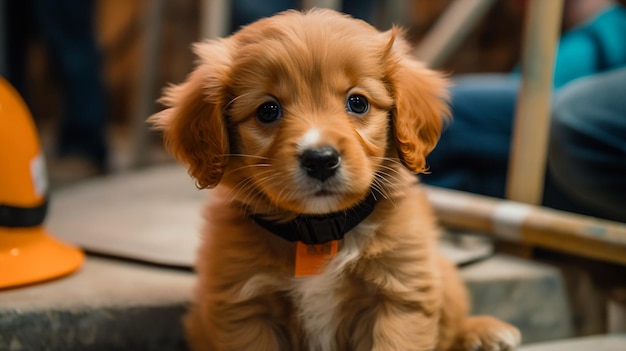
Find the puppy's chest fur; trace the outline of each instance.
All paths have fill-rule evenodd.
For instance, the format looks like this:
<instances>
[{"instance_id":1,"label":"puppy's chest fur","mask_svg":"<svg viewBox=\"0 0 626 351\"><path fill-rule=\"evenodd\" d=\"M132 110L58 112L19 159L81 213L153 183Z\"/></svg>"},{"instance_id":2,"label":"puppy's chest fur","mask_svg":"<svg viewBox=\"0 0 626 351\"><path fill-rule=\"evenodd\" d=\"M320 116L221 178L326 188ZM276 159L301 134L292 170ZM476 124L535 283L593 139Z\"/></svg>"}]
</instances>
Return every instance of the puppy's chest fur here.
<instances>
[{"instance_id":1,"label":"puppy's chest fur","mask_svg":"<svg viewBox=\"0 0 626 351\"><path fill-rule=\"evenodd\" d=\"M373 327L378 313L390 294L396 299L419 305L423 296L405 292L418 290L412 271L416 269L429 269L430 252L434 229L426 214L414 215L420 212L415 202L419 196L411 189L407 189L407 196L390 202L385 200L379 202L373 213L345 236L340 250L317 276L293 278L293 258L295 253L290 243L268 232L259 232L260 228L217 199L207 210L209 222L214 224L201 253L207 260L201 260L198 268L200 276L205 276L213 282L210 294L215 294L225 301L262 301L269 296L279 298L278 305L290 305L288 315L269 311L265 315L270 323L282 324L284 319L291 320L288 328L303 344L301 350L317 351L351 349L371 349ZM219 228L229 228L229 235L219 235ZM422 274L420 282L430 285L428 278ZM233 290L222 291L223 286L238 287Z\"/></svg>"},{"instance_id":2,"label":"puppy's chest fur","mask_svg":"<svg viewBox=\"0 0 626 351\"><path fill-rule=\"evenodd\" d=\"M296 308L297 317L304 332L307 337L308 349L312 351L332 350L337 348L337 330L340 323L349 324L359 321L349 320L345 314L341 312L343 306L350 303L351 294L347 290L349 283L349 271L361 257L366 243L375 233L377 226L366 222L356 227L344 241L341 249L336 256L330 260L322 273L313 276L298 278L294 278L291 292ZM368 294L361 290L360 294Z\"/></svg>"}]
</instances>

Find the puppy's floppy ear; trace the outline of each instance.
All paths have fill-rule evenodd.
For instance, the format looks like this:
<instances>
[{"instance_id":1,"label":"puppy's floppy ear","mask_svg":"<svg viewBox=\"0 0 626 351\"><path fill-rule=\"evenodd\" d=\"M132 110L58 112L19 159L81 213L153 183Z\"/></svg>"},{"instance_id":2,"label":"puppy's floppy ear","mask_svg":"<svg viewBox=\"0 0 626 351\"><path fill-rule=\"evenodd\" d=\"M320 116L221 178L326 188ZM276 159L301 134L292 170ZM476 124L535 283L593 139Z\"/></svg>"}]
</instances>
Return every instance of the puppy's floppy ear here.
<instances>
[{"instance_id":1,"label":"puppy's floppy ear","mask_svg":"<svg viewBox=\"0 0 626 351\"><path fill-rule=\"evenodd\" d=\"M212 41L194 45L194 52L201 58L195 70L189 75L184 83L166 88L160 100L167 108L147 119L155 129L163 132L166 147L174 156L178 160L188 166L189 174L194 177L198 188L211 188L218 184L223 174L228 158L228 137L224 115L227 82L230 70L230 57L227 41Z\"/></svg>"},{"instance_id":2,"label":"puppy's floppy ear","mask_svg":"<svg viewBox=\"0 0 626 351\"><path fill-rule=\"evenodd\" d=\"M397 152L404 165L414 173L419 173L427 171L425 158L435 146L439 138L444 123L449 117L447 82L441 75L434 71L428 69L421 63L411 57L409 45L400 36L399 30L395 27L384 34L390 36L385 55L386 65L389 69L388 78L395 101L395 106L392 117L394 133L397 145Z\"/></svg>"}]
</instances>

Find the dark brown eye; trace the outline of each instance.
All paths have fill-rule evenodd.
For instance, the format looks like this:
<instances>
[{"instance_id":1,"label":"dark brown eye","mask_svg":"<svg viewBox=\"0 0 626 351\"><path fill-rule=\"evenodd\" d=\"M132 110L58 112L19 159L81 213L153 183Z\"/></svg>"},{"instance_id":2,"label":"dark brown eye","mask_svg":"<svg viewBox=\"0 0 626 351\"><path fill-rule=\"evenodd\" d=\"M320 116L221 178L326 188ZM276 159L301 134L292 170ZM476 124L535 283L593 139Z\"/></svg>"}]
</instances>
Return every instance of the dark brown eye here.
<instances>
[{"instance_id":1,"label":"dark brown eye","mask_svg":"<svg viewBox=\"0 0 626 351\"><path fill-rule=\"evenodd\" d=\"M279 103L274 101L270 101L272 102L267 102L258 107L256 111L256 116L259 121L266 124L274 122L278 120L282 117L282 111L281 107Z\"/></svg>"},{"instance_id":2,"label":"dark brown eye","mask_svg":"<svg viewBox=\"0 0 626 351\"><path fill-rule=\"evenodd\" d=\"M347 98L346 105L346 110L352 113L357 114L366 114L369 110L369 102L363 95L355 94L351 95Z\"/></svg>"}]
</instances>

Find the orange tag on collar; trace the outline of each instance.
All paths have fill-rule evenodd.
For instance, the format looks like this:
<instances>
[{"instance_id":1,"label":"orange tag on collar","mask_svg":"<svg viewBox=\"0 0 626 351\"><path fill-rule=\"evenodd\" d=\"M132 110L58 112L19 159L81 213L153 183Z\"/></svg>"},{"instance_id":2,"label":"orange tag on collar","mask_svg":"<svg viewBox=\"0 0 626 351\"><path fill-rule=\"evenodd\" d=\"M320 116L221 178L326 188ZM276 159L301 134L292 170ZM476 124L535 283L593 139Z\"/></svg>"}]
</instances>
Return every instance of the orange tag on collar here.
<instances>
[{"instance_id":1,"label":"orange tag on collar","mask_svg":"<svg viewBox=\"0 0 626 351\"><path fill-rule=\"evenodd\" d=\"M301 242L296 243L295 275L295 277L301 277L319 274L328 261L338 253L338 241L334 240L323 244L305 244Z\"/></svg>"}]
</instances>

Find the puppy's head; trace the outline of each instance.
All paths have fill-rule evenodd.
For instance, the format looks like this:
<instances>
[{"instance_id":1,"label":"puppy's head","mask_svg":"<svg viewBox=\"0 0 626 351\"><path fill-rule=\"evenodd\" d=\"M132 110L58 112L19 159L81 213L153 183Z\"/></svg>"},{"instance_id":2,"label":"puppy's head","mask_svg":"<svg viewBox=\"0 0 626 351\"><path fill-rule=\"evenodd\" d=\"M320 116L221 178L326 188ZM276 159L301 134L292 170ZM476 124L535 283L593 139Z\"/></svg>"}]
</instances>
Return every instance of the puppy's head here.
<instances>
[{"instance_id":1,"label":"puppy's head","mask_svg":"<svg viewBox=\"0 0 626 351\"><path fill-rule=\"evenodd\" d=\"M425 157L438 140L446 107L445 80L409 57L407 45L395 28L382 34L366 23L328 10L316 10L305 13L290 11L257 22L242 29L231 37L197 44L194 51L200 58L197 67L183 84L167 89L162 100L168 108L149 119L164 134L166 144L174 155L187 166L200 188L213 187L220 183L231 187L242 202L266 201L277 208L295 213L328 213L348 208L365 197L372 188L380 188L385 181L392 182L399 161L416 174L425 170Z\"/></svg>"}]
</instances>

